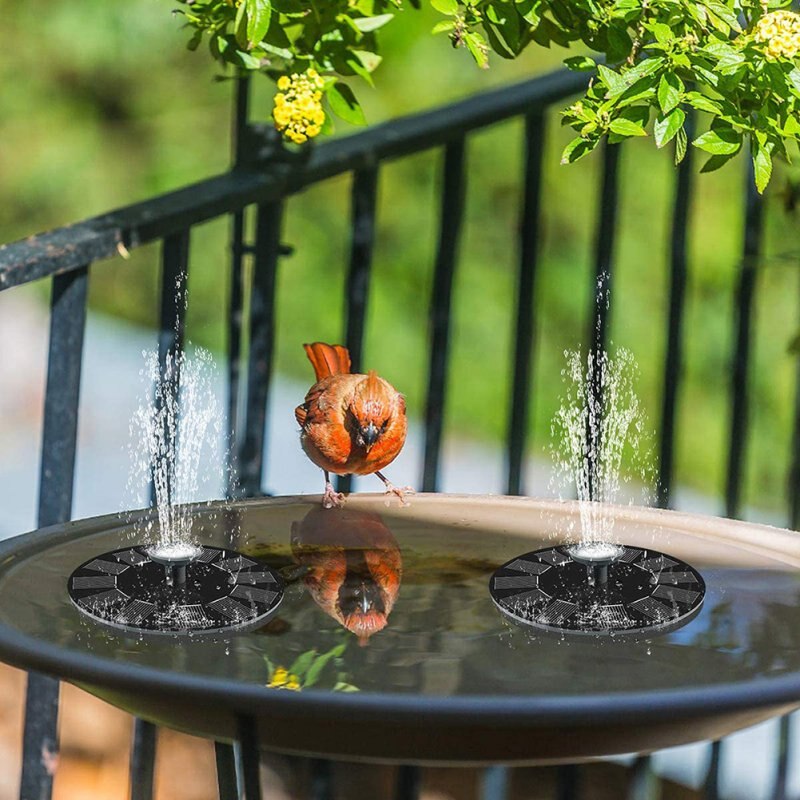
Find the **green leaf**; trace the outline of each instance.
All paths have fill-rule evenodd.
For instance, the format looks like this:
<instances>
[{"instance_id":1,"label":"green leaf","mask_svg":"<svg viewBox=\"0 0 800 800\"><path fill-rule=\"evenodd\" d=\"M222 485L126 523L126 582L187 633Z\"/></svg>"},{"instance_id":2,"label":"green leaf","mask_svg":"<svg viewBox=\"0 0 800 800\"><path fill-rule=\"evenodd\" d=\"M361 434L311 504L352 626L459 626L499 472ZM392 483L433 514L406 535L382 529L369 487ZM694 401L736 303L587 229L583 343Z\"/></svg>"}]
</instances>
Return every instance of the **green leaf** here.
<instances>
[{"instance_id":1,"label":"green leaf","mask_svg":"<svg viewBox=\"0 0 800 800\"><path fill-rule=\"evenodd\" d=\"M379 66L382 61L382 57L376 53L369 51L353 49L351 52L360 62L367 71L371 73Z\"/></svg>"},{"instance_id":2,"label":"green leaf","mask_svg":"<svg viewBox=\"0 0 800 800\"><path fill-rule=\"evenodd\" d=\"M354 125L366 125L366 119L359 103L348 85L340 82L336 82L329 87L327 91L327 98L333 112L342 119L347 122Z\"/></svg>"},{"instance_id":3,"label":"green leaf","mask_svg":"<svg viewBox=\"0 0 800 800\"><path fill-rule=\"evenodd\" d=\"M597 145L600 139L586 139L582 137L577 137L570 142L565 148L561 157L561 164L573 163L579 160L592 151Z\"/></svg>"},{"instance_id":4,"label":"green leaf","mask_svg":"<svg viewBox=\"0 0 800 800\"><path fill-rule=\"evenodd\" d=\"M715 155L712 155L703 165L700 170L701 173L708 173L716 171L727 163L733 156L733 154L719 154Z\"/></svg>"},{"instance_id":5,"label":"green leaf","mask_svg":"<svg viewBox=\"0 0 800 800\"><path fill-rule=\"evenodd\" d=\"M245 0L244 4L247 9L247 34L248 44L251 49L263 39L269 27L272 12L272 8L270 0Z\"/></svg>"},{"instance_id":6,"label":"green leaf","mask_svg":"<svg viewBox=\"0 0 800 800\"><path fill-rule=\"evenodd\" d=\"M687 96L687 100L695 109L717 115L722 114L722 108L720 104L708 97L697 92L690 92Z\"/></svg>"},{"instance_id":7,"label":"green leaf","mask_svg":"<svg viewBox=\"0 0 800 800\"><path fill-rule=\"evenodd\" d=\"M609 91L608 94L609 97L616 96L623 93L627 87L627 84L619 74L602 64L598 64L597 68L601 79Z\"/></svg>"},{"instance_id":8,"label":"green leaf","mask_svg":"<svg viewBox=\"0 0 800 800\"><path fill-rule=\"evenodd\" d=\"M684 128L680 128L677 133L675 140L675 163L676 165L681 163L685 157L688 143L688 138Z\"/></svg>"},{"instance_id":9,"label":"green leaf","mask_svg":"<svg viewBox=\"0 0 800 800\"><path fill-rule=\"evenodd\" d=\"M437 34L454 30L455 26L455 22L451 20L443 20L434 25L431 31L432 34Z\"/></svg>"},{"instance_id":10,"label":"green leaf","mask_svg":"<svg viewBox=\"0 0 800 800\"><path fill-rule=\"evenodd\" d=\"M563 62L568 69L575 71L591 71L595 69L596 65L595 61L591 58L587 56L580 56L580 55L565 59Z\"/></svg>"},{"instance_id":11,"label":"green leaf","mask_svg":"<svg viewBox=\"0 0 800 800\"><path fill-rule=\"evenodd\" d=\"M542 4L541 0L517 0L516 6L518 12L527 23L533 27L537 27L541 19L540 9Z\"/></svg>"},{"instance_id":12,"label":"green leaf","mask_svg":"<svg viewBox=\"0 0 800 800\"><path fill-rule=\"evenodd\" d=\"M357 29L363 33L372 32L382 27L393 19L394 14L388 13L371 17L351 18L354 25Z\"/></svg>"},{"instance_id":13,"label":"green leaf","mask_svg":"<svg viewBox=\"0 0 800 800\"><path fill-rule=\"evenodd\" d=\"M296 659L288 669L288 672L302 678L305 673L309 668L317 655L317 651L313 649L305 652L296 658Z\"/></svg>"},{"instance_id":14,"label":"green leaf","mask_svg":"<svg viewBox=\"0 0 800 800\"><path fill-rule=\"evenodd\" d=\"M348 692L356 692L360 691L357 687L351 684L342 681L338 681L333 687L333 691Z\"/></svg>"},{"instance_id":15,"label":"green leaf","mask_svg":"<svg viewBox=\"0 0 800 800\"><path fill-rule=\"evenodd\" d=\"M790 84L795 91L800 96L800 69L796 67L788 73L787 78Z\"/></svg>"},{"instance_id":16,"label":"green leaf","mask_svg":"<svg viewBox=\"0 0 800 800\"><path fill-rule=\"evenodd\" d=\"M328 652L316 658L307 671L306 678L304 682L304 687L313 686L318 680L325 666L334 658L344 653L345 645L339 645Z\"/></svg>"},{"instance_id":17,"label":"green leaf","mask_svg":"<svg viewBox=\"0 0 800 800\"><path fill-rule=\"evenodd\" d=\"M657 95L659 104L663 113L667 114L678 105L685 87L679 77L673 73L664 73L660 78Z\"/></svg>"},{"instance_id":18,"label":"green leaf","mask_svg":"<svg viewBox=\"0 0 800 800\"><path fill-rule=\"evenodd\" d=\"M693 145L701 149L714 155L728 155L735 154L741 148L741 135L737 133L732 128L721 128L716 130L711 130L703 134L693 141Z\"/></svg>"},{"instance_id":19,"label":"green leaf","mask_svg":"<svg viewBox=\"0 0 800 800\"><path fill-rule=\"evenodd\" d=\"M767 145L761 144L756 139L753 143L753 152L752 156L756 186L759 193L763 193L770 180L772 172L772 161L771 154Z\"/></svg>"},{"instance_id":20,"label":"green leaf","mask_svg":"<svg viewBox=\"0 0 800 800\"><path fill-rule=\"evenodd\" d=\"M489 64L488 59L488 49L485 38L478 33L471 31L464 34L464 41L468 50L479 67L483 69L488 69Z\"/></svg>"},{"instance_id":21,"label":"green leaf","mask_svg":"<svg viewBox=\"0 0 800 800\"><path fill-rule=\"evenodd\" d=\"M619 118L611 121L609 128L612 132L624 137L643 136L647 135L645 129L638 123L632 120L623 118Z\"/></svg>"},{"instance_id":22,"label":"green leaf","mask_svg":"<svg viewBox=\"0 0 800 800\"><path fill-rule=\"evenodd\" d=\"M659 116L656 120L654 126L654 136L657 147L661 148L674 138L680 129L681 130L685 120L685 112L681 109L676 107L663 117Z\"/></svg>"},{"instance_id":23,"label":"green leaf","mask_svg":"<svg viewBox=\"0 0 800 800\"><path fill-rule=\"evenodd\" d=\"M657 22L648 26L659 44L670 44L676 40L676 37L669 25Z\"/></svg>"},{"instance_id":24,"label":"green leaf","mask_svg":"<svg viewBox=\"0 0 800 800\"><path fill-rule=\"evenodd\" d=\"M741 32L736 13L725 4L716 0L705 0L704 4L709 11L723 22L731 29L737 32Z\"/></svg>"},{"instance_id":25,"label":"green leaf","mask_svg":"<svg viewBox=\"0 0 800 800\"><path fill-rule=\"evenodd\" d=\"M430 0L430 3L433 8L443 14L452 16L458 13L459 5L457 0Z\"/></svg>"}]
</instances>

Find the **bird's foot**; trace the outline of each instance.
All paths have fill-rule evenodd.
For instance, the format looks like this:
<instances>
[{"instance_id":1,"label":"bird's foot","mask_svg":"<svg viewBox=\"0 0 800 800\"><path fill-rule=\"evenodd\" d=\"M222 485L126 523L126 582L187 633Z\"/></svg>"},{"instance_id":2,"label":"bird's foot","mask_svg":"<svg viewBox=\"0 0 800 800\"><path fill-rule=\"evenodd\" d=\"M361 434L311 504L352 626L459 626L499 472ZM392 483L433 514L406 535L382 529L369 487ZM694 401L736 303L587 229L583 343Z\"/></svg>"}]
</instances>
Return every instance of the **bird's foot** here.
<instances>
[{"instance_id":1,"label":"bird's foot","mask_svg":"<svg viewBox=\"0 0 800 800\"><path fill-rule=\"evenodd\" d=\"M325 490L323 495L322 504L325 509L338 508L343 506L345 497L343 493L336 492L333 486L330 482L326 482Z\"/></svg>"},{"instance_id":2,"label":"bird's foot","mask_svg":"<svg viewBox=\"0 0 800 800\"><path fill-rule=\"evenodd\" d=\"M411 486L401 487L403 488L397 487L387 481L385 495L387 498L386 502L387 508L391 503L391 497L397 497L400 501L401 505L405 507L410 505L406 497L407 495L414 494L415 490Z\"/></svg>"}]
</instances>

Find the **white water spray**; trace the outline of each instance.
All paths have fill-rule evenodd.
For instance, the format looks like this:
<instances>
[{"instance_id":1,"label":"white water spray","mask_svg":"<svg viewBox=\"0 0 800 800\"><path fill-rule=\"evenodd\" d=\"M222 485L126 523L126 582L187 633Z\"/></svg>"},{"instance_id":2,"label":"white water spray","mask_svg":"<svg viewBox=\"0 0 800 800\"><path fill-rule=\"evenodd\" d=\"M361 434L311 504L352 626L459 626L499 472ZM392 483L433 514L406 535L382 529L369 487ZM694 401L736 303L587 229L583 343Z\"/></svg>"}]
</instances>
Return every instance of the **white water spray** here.
<instances>
[{"instance_id":1,"label":"white water spray","mask_svg":"<svg viewBox=\"0 0 800 800\"><path fill-rule=\"evenodd\" d=\"M147 487L152 479L152 498L157 509L158 529L154 532L152 522L146 523L144 534L154 543L150 554L166 560L190 559L197 551L197 542L192 530L193 514L186 504L197 500L201 487L212 478L212 466L218 463L216 444L222 434L222 415L214 389L214 360L206 349L198 348L190 355L180 351L177 355L168 352L162 371L156 351L144 351L145 366L140 374L148 387L147 396L132 417L130 425L132 467L129 485L133 488Z\"/></svg>"},{"instance_id":2,"label":"white water spray","mask_svg":"<svg viewBox=\"0 0 800 800\"><path fill-rule=\"evenodd\" d=\"M647 438L646 417L634 389L639 373L634 357L628 350L618 349L615 354L591 351L585 357L580 351L564 351L567 363L562 375L566 389L561 405L551 424L551 451L555 465L554 484L560 496L573 492L579 502L581 553L587 559L602 559L613 540L614 516L605 505L621 502L625 484L640 480L645 485L649 471L643 447Z\"/></svg>"}]
</instances>

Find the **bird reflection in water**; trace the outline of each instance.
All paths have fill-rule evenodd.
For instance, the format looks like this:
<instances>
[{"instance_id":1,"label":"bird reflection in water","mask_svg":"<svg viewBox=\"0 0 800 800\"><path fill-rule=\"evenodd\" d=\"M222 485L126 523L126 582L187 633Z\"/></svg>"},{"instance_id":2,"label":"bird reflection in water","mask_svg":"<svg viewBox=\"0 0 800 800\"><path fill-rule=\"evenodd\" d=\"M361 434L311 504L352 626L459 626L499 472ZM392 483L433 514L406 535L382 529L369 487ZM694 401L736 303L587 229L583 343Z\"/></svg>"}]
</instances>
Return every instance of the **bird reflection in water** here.
<instances>
[{"instance_id":1,"label":"bird reflection in water","mask_svg":"<svg viewBox=\"0 0 800 800\"><path fill-rule=\"evenodd\" d=\"M324 509L312 508L302 521L292 525L292 550L297 563L306 568L304 582L315 603L325 612L358 638L360 645L366 645L370 637L385 628L399 592L402 576L402 560L398 543L378 514L345 508Z\"/></svg>"}]
</instances>

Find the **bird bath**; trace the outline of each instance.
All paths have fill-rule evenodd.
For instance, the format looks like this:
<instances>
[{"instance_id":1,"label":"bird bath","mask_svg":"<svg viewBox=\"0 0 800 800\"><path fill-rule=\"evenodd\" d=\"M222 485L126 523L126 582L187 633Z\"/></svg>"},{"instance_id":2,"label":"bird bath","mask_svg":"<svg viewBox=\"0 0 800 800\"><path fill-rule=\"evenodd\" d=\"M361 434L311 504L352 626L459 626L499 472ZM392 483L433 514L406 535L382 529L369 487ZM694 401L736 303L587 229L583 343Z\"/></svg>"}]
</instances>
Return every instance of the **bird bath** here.
<instances>
[{"instance_id":1,"label":"bird bath","mask_svg":"<svg viewBox=\"0 0 800 800\"><path fill-rule=\"evenodd\" d=\"M0 544L0 657L15 665L58 675L146 719L220 739L235 737L242 714L255 720L260 745L273 750L335 757L449 763L482 762L539 763L649 750L720 736L800 706L800 538L792 532L726 520L632 507L615 508L617 540L644 555L653 550L692 565L705 581L705 599L681 628L621 636L571 636L513 624L494 604L488 590L494 572L520 555L565 545L561 532L575 526L577 504L520 498L417 495L408 507L386 506L383 496L352 494L343 510L322 511L318 498L276 498L194 507L194 530L205 549L237 551L279 573L285 584L284 601L264 625L237 632L153 636L99 624L73 604L66 587L74 570L99 554L130 551L132 530L153 511L138 512L128 519L110 516L48 528ZM285 670L298 672L301 691L286 690Z\"/></svg>"}]
</instances>

